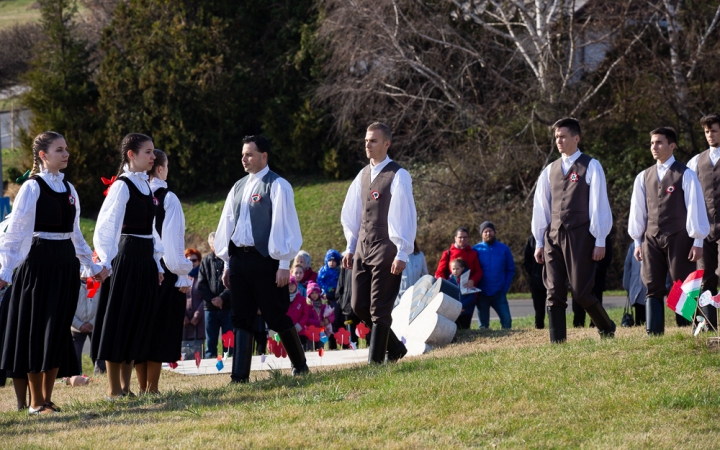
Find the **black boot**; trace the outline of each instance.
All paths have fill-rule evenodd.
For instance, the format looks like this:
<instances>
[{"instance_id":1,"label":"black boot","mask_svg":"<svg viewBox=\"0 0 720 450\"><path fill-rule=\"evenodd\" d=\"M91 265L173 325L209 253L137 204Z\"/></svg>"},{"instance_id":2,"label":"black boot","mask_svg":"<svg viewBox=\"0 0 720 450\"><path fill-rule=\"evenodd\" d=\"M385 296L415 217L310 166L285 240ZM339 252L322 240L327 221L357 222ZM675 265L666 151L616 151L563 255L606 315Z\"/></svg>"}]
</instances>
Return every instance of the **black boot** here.
<instances>
[{"instance_id":1,"label":"black boot","mask_svg":"<svg viewBox=\"0 0 720 450\"><path fill-rule=\"evenodd\" d=\"M388 335L387 352L387 362L395 362L399 360L404 357L407 353L407 349L405 345L399 340L391 328Z\"/></svg>"},{"instance_id":2,"label":"black boot","mask_svg":"<svg viewBox=\"0 0 720 450\"><path fill-rule=\"evenodd\" d=\"M706 319L707 326L709 331L713 332L717 332L718 309L711 305L708 305L701 307L702 312Z\"/></svg>"},{"instance_id":3,"label":"black boot","mask_svg":"<svg viewBox=\"0 0 720 450\"><path fill-rule=\"evenodd\" d=\"M231 377L231 383L245 383L249 382L251 369L252 357L254 349L254 334L239 328L234 328L234 352Z\"/></svg>"},{"instance_id":4,"label":"black boot","mask_svg":"<svg viewBox=\"0 0 720 450\"><path fill-rule=\"evenodd\" d=\"M368 357L368 364L383 364L385 360L388 343L390 328L382 323L375 323L373 327L370 341Z\"/></svg>"},{"instance_id":5,"label":"black boot","mask_svg":"<svg viewBox=\"0 0 720 450\"><path fill-rule=\"evenodd\" d=\"M597 302L586 310L591 319L597 328L601 337L613 337L616 330L616 324L610 319L601 303Z\"/></svg>"},{"instance_id":6,"label":"black boot","mask_svg":"<svg viewBox=\"0 0 720 450\"><path fill-rule=\"evenodd\" d=\"M632 306L635 310L635 326L640 326L645 324L646 320L646 316L645 305L636 304Z\"/></svg>"},{"instance_id":7,"label":"black boot","mask_svg":"<svg viewBox=\"0 0 720 450\"><path fill-rule=\"evenodd\" d=\"M304 351L295 327L293 327L279 333L281 341L287 353L292 365L292 375L295 376L309 372Z\"/></svg>"},{"instance_id":8,"label":"black boot","mask_svg":"<svg viewBox=\"0 0 720 450\"><path fill-rule=\"evenodd\" d=\"M646 300L646 328L648 335L663 335L665 322L664 311L664 303L662 299L648 297Z\"/></svg>"},{"instance_id":9,"label":"black boot","mask_svg":"<svg viewBox=\"0 0 720 450\"><path fill-rule=\"evenodd\" d=\"M566 319L565 308L560 306L547 306L548 313L550 340L551 343L562 343L566 341Z\"/></svg>"}]
</instances>

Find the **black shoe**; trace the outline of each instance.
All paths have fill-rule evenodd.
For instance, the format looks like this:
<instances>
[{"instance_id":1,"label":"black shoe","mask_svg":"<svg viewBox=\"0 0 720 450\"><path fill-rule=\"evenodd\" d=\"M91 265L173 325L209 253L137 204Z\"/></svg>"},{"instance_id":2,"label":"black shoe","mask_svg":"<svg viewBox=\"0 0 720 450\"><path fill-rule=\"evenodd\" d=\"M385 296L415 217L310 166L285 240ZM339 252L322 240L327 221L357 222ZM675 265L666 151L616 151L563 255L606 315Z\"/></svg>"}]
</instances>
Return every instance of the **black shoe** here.
<instances>
[{"instance_id":1,"label":"black shoe","mask_svg":"<svg viewBox=\"0 0 720 450\"><path fill-rule=\"evenodd\" d=\"M664 333L665 318L664 313L664 303L662 299L648 297L646 300L646 328L648 335L663 335Z\"/></svg>"},{"instance_id":2,"label":"black shoe","mask_svg":"<svg viewBox=\"0 0 720 450\"><path fill-rule=\"evenodd\" d=\"M718 328L717 329L718 323L717 325L718 319L718 309L711 305L707 305L700 308L702 310L702 314L697 314L705 317L707 325L709 331L715 332Z\"/></svg>"},{"instance_id":3,"label":"black shoe","mask_svg":"<svg viewBox=\"0 0 720 450\"><path fill-rule=\"evenodd\" d=\"M242 329L234 328L234 352L231 377L231 383L248 383L250 379L251 366L254 347L254 334Z\"/></svg>"},{"instance_id":4,"label":"black shoe","mask_svg":"<svg viewBox=\"0 0 720 450\"><path fill-rule=\"evenodd\" d=\"M596 326L601 337L608 338L613 338L616 330L616 324L610 319L601 303L597 302L586 310L592 321Z\"/></svg>"},{"instance_id":5,"label":"black shoe","mask_svg":"<svg viewBox=\"0 0 720 450\"><path fill-rule=\"evenodd\" d=\"M281 341L287 353L292 365L292 375L295 376L310 372L309 371L304 351L295 327L293 327L279 333Z\"/></svg>"},{"instance_id":6,"label":"black shoe","mask_svg":"<svg viewBox=\"0 0 720 450\"><path fill-rule=\"evenodd\" d=\"M385 361L388 344L389 335L391 330L388 326L381 323L374 323L369 347L368 360L368 364L383 364Z\"/></svg>"},{"instance_id":7,"label":"black shoe","mask_svg":"<svg viewBox=\"0 0 720 450\"><path fill-rule=\"evenodd\" d=\"M390 329L389 331L387 347L387 362L395 362L403 358L407 353L407 349L405 345L398 339L394 332Z\"/></svg>"},{"instance_id":8,"label":"black shoe","mask_svg":"<svg viewBox=\"0 0 720 450\"><path fill-rule=\"evenodd\" d=\"M548 313L550 341L552 343L562 343L566 341L566 319L565 308L560 306L548 306L547 309Z\"/></svg>"}]
</instances>

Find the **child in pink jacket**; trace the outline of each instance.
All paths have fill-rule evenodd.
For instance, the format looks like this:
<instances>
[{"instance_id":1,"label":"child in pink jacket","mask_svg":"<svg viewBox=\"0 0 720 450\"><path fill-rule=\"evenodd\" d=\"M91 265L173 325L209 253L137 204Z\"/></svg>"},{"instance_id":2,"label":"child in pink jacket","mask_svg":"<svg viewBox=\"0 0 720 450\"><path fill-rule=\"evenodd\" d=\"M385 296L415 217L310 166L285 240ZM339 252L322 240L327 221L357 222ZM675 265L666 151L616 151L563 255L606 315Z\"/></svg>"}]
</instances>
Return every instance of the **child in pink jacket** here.
<instances>
[{"instance_id":1,"label":"child in pink jacket","mask_svg":"<svg viewBox=\"0 0 720 450\"><path fill-rule=\"evenodd\" d=\"M309 306L307 319L304 325L305 335L310 339L314 338L307 331L307 326L314 325L323 329L328 337L333 333L332 325L334 318L334 308L327 304L327 300L321 296L321 289L319 285L313 282L308 282L307 289L307 305ZM315 349L324 347L324 343L317 341L314 346Z\"/></svg>"}]
</instances>

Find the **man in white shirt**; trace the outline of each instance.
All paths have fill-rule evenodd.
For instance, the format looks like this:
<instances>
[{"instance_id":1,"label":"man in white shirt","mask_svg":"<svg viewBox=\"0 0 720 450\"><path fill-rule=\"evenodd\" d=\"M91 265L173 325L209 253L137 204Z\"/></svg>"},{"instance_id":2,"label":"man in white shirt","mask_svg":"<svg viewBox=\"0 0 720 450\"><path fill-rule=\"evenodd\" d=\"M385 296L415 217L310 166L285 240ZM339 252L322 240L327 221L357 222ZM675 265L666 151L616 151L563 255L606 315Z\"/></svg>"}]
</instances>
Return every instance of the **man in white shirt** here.
<instances>
[{"instance_id":1,"label":"man in white shirt","mask_svg":"<svg viewBox=\"0 0 720 450\"><path fill-rule=\"evenodd\" d=\"M660 335L664 333L664 297L668 294L666 279L668 270L673 281L684 281L689 274L696 270L696 263L703 256L703 240L709 232L709 226L702 189L695 173L682 163L674 159L673 152L677 145L677 135L671 127L662 127L651 131L651 152L657 164L639 173L634 182L629 218L628 231L635 243L635 259L643 262L641 272L643 282L647 288L646 301L646 328L649 335ZM684 324L678 319L678 325Z\"/></svg>"},{"instance_id":2,"label":"man in white shirt","mask_svg":"<svg viewBox=\"0 0 720 450\"><path fill-rule=\"evenodd\" d=\"M555 141L562 157L548 165L541 174L536 187L531 228L536 241L535 259L540 264L544 264L543 277L547 292L547 303L551 343L560 343L566 341L566 318L568 283L572 292L573 299L584 308L597 327L601 337L613 337L617 326L608 316L602 305L592 292L597 262L603 259L605 252L605 240L612 227L612 216L608 199L604 171L598 161L582 153L578 148L581 130L579 122L571 117L557 121L553 126Z\"/></svg>"},{"instance_id":3,"label":"man in white shirt","mask_svg":"<svg viewBox=\"0 0 720 450\"><path fill-rule=\"evenodd\" d=\"M392 137L390 127L377 121L368 127L365 139L366 154L371 162L357 176L349 188L341 214L341 221L347 242L347 249L343 259L343 267L353 270L352 293L351 303L353 311L363 322L372 327L368 360L369 364L382 364L386 361L396 361L408 353L404 345L391 330L392 309L400 288L401 278L409 253L413 252L417 223L417 216L412 191L412 182L408 172L387 156Z\"/></svg>"},{"instance_id":4,"label":"man in white shirt","mask_svg":"<svg viewBox=\"0 0 720 450\"><path fill-rule=\"evenodd\" d=\"M302 241L299 223L294 203L293 190L289 183L269 169L270 142L264 136L248 136L243 139L242 164L248 175L237 182L227 197L215 236L216 255L224 261L223 284L231 291L232 315L235 341L231 380L237 383L248 383L254 344L258 309L270 328L277 331L293 367L293 375L308 372L305 355L293 322L286 314L290 305L288 285L290 262L299 251Z\"/></svg>"},{"instance_id":5,"label":"man in white shirt","mask_svg":"<svg viewBox=\"0 0 720 450\"><path fill-rule=\"evenodd\" d=\"M703 256L698 262L698 268L704 270L702 285L702 291L709 290L713 295L717 295L718 281L718 269L720 230L720 167L717 163L720 158L720 114L715 113L705 116L700 120L709 148L689 161L687 166L696 173L702 187L710 228L709 235L703 240ZM717 310L713 305L702 306L702 313L707 319L712 328L717 330Z\"/></svg>"}]
</instances>

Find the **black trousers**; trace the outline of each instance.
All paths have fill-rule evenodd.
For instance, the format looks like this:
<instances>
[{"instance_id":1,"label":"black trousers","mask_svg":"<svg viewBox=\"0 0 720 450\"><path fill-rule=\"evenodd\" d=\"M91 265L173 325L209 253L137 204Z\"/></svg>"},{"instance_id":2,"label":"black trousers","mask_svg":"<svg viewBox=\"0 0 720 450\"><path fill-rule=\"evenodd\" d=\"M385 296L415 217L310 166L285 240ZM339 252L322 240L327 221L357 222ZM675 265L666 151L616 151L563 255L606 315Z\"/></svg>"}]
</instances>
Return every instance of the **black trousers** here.
<instances>
[{"instance_id":1,"label":"black trousers","mask_svg":"<svg viewBox=\"0 0 720 450\"><path fill-rule=\"evenodd\" d=\"M717 295L718 281L718 256L719 248L718 241L709 241L706 238L703 242L703 256L698 263L698 269L703 269L704 271L702 285L703 283L703 290L710 290L713 295Z\"/></svg>"},{"instance_id":2,"label":"black trousers","mask_svg":"<svg viewBox=\"0 0 720 450\"><path fill-rule=\"evenodd\" d=\"M545 287L535 287L531 288L531 294L534 308L535 312L535 324L536 328L543 328L544 326L546 306L547 296L547 291Z\"/></svg>"},{"instance_id":3,"label":"black trousers","mask_svg":"<svg viewBox=\"0 0 720 450\"><path fill-rule=\"evenodd\" d=\"M259 332L257 325L257 314L258 308L270 329L280 332L293 327L292 320L286 314L290 306L289 291L288 286L280 287L276 286L276 278L279 262L271 257L265 257L253 248L238 248L230 241L229 249L230 259L229 263L232 316L233 326L252 333Z\"/></svg>"}]
</instances>

